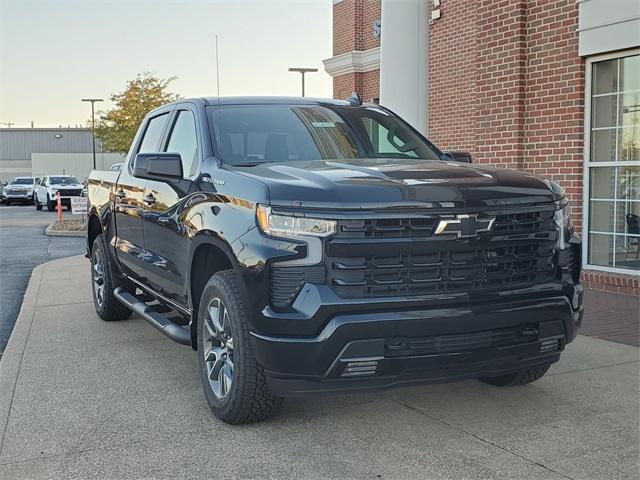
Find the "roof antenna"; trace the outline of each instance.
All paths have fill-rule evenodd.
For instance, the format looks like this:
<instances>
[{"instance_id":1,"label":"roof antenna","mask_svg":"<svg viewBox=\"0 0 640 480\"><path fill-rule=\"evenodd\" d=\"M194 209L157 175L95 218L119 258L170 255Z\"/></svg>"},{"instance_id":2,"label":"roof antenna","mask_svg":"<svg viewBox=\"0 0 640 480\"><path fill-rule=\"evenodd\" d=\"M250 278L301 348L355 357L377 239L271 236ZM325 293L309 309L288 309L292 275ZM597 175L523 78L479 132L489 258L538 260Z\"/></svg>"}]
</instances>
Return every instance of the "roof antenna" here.
<instances>
[{"instance_id":1,"label":"roof antenna","mask_svg":"<svg viewBox=\"0 0 640 480\"><path fill-rule=\"evenodd\" d=\"M351 96L346 99L350 104L355 105L362 105L362 100L358 93L354 91L355 92L352 92Z\"/></svg>"},{"instance_id":2,"label":"roof antenna","mask_svg":"<svg viewBox=\"0 0 640 480\"><path fill-rule=\"evenodd\" d=\"M218 160L219 164L222 164L222 157L221 134L221 116L220 112L221 108L220 99L220 87L219 64L218 39L218 35L216 33L215 40L216 62L216 70L217 92L217 109L218 125L216 129L217 134L216 135L217 145L219 153L219 156Z\"/></svg>"}]
</instances>

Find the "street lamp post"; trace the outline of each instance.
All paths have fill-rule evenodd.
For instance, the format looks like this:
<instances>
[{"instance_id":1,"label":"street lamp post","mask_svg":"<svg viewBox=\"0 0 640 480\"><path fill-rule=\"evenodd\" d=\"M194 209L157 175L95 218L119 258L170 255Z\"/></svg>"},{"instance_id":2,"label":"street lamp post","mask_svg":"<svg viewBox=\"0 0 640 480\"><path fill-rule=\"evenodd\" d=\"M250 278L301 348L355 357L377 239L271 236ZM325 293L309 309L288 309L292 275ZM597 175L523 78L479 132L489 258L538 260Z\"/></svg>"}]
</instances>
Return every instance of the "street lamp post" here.
<instances>
[{"instance_id":1,"label":"street lamp post","mask_svg":"<svg viewBox=\"0 0 640 480\"><path fill-rule=\"evenodd\" d=\"M104 99L94 98L87 98L85 99L81 99L81 101L86 102L91 102L91 106L92 128L92 140L93 162L93 169L96 170L96 153L95 130L95 113L94 104L97 102L102 102Z\"/></svg>"},{"instance_id":2,"label":"street lamp post","mask_svg":"<svg viewBox=\"0 0 640 480\"><path fill-rule=\"evenodd\" d=\"M298 72L301 74L302 86L302 97L305 97L305 73L312 72L316 72L319 70L316 68L312 68L294 67L290 67L287 71L294 72Z\"/></svg>"}]
</instances>

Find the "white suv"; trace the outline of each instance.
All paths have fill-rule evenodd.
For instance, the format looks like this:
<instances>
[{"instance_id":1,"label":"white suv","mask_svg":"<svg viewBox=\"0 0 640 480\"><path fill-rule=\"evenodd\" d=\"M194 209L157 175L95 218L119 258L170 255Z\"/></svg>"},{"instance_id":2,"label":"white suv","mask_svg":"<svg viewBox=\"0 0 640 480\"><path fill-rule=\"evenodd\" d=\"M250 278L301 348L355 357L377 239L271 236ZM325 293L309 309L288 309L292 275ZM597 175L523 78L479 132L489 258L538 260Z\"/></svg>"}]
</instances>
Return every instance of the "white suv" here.
<instances>
[{"instance_id":1,"label":"white suv","mask_svg":"<svg viewBox=\"0 0 640 480\"><path fill-rule=\"evenodd\" d=\"M84 186L76 177L68 175L56 175L54 176L47 176L43 178L39 185L35 188L34 195L34 202L37 210L41 210L44 205L50 211L55 210L59 193L60 194L62 205L71 208L71 202L70 198L74 196L81 196Z\"/></svg>"}]
</instances>

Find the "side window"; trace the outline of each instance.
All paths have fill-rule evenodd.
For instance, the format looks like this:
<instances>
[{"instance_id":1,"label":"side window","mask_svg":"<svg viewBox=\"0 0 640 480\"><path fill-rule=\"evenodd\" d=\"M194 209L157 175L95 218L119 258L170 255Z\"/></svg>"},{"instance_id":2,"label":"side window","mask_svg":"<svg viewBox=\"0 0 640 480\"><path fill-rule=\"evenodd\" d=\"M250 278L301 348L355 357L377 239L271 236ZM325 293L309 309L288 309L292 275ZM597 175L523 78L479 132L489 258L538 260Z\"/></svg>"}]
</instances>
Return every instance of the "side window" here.
<instances>
[{"instance_id":1,"label":"side window","mask_svg":"<svg viewBox=\"0 0 640 480\"><path fill-rule=\"evenodd\" d=\"M375 154L382 156L393 157L410 157L417 158L418 156L415 151L416 147L415 143L411 141L406 142L401 138L405 132L399 131L390 132L384 125L371 118L364 118L363 121L365 129L370 139Z\"/></svg>"},{"instance_id":2,"label":"side window","mask_svg":"<svg viewBox=\"0 0 640 480\"><path fill-rule=\"evenodd\" d=\"M149 153L158 152L160 147L159 145L164 128L165 125L168 118L168 114L162 114L149 120L145 131L143 137L138 153Z\"/></svg>"},{"instance_id":3,"label":"side window","mask_svg":"<svg viewBox=\"0 0 640 480\"><path fill-rule=\"evenodd\" d=\"M48 179L49 178L45 177L44 178L42 181L42 185L45 187L47 187L47 183Z\"/></svg>"},{"instance_id":4,"label":"side window","mask_svg":"<svg viewBox=\"0 0 640 480\"><path fill-rule=\"evenodd\" d=\"M195 119L192 112L187 110L183 110L179 112L170 135L166 150L168 152L177 153L181 154L184 176L188 177L194 174L197 168L197 140Z\"/></svg>"}]
</instances>

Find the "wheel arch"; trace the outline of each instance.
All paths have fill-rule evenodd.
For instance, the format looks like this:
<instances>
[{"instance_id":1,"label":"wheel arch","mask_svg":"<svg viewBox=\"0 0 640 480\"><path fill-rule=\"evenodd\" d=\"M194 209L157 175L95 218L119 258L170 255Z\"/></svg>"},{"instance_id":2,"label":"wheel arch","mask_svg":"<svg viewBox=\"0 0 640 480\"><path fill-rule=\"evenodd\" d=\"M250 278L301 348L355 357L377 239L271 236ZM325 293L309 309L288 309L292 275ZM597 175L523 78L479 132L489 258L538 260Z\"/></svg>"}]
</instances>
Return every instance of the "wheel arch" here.
<instances>
[{"instance_id":1,"label":"wheel arch","mask_svg":"<svg viewBox=\"0 0 640 480\"><path fill-rule=\"evenodd\" d=\"M87 248L88 254L92 254L91 253L92 246L95 240L99 235L103 233L102 224L97 214L94 212L89 215L87 230Z\"/></svg>"},{"instance_id":2,"label":"wheel arch","mask_svg":"<svg viewBox=\"0 0 640 480\"><path fill-rule=\"evenodd\" d=\"M192 340L192 346L195 350L197 346L197 322L199 302L207 282L213 274L223 270L238 270L238 264L231 246L212 231L202 231L192 241L188 275L189 283L188 291L192 312L190 325Z\"/></svg>"}]
</instances>

